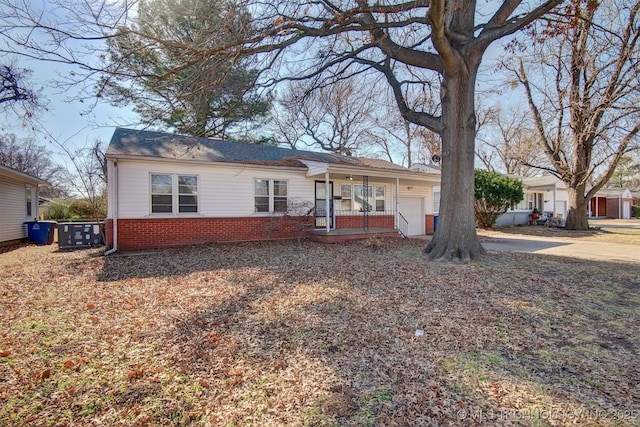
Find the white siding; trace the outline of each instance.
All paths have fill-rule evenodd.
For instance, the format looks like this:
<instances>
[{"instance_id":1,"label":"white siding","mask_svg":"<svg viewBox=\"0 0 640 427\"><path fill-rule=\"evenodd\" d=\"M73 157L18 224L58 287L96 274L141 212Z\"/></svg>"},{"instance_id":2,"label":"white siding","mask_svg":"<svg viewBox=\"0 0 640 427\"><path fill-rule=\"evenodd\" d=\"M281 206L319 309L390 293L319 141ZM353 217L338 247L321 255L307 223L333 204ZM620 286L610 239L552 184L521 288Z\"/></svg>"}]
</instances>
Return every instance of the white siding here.
<instances>
[{"instance_id":1,"label":"white siding","mask_svg":"<svg viewBox=\"0 0 640 427\"><path fill-rule=\"evenodd\" d=\"M118 160L118 218L162 217L164 215L150 214L150 173L167 174L194 175L198 176L198 196L199 210L197 214L181 214L176 216L238 217L269 214L254 212L254 179L275 179L288 181L288 198L299 198L304 200L313 201L314 193L314 180L305 178L306 169L294 170L268 168L250 165L214 165L122 160ZM111 198L109 217L113 217L113 195L110 190L109 194Z\"/></svg>"},{"instance_id":2,"label":"white siding","mask_svg":"<svg viewBox=\"0 0 640 427\"><path fill-rule=\"evenodd\" d=\"M34 219L26 217L26 184L23 182L13 181L0 176L0 242L23 238L26 237L23 222ZM32 186L32 213L34 218L37 214L37 195L36 186Z\"/></svg>"}]
</instances>

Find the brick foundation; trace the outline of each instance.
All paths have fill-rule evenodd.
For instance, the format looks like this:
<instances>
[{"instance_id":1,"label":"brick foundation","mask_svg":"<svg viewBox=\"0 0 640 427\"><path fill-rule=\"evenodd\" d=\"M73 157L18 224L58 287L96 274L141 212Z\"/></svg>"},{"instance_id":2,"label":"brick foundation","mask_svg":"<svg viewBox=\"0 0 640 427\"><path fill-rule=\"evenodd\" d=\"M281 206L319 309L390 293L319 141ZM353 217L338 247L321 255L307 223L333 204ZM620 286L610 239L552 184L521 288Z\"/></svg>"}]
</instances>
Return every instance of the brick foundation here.
<instances>
[{"instance_id":1,"label":"brick foundation","mask_svg":"<svg viewBox=\"0 0 640 427\"><path fill-rule=\"evenodd\" d=\"M353 228L363 228L363 216L355 216L336 216L335 220L336 224L336 229ZM370 216L368 219L368 226L371 228L394 228L394 215L381 215L379 216Z\"/></svg>"},{"instance_id":2,"label":"brick foundation","mask_svg":"<svg viewBox=\"0 0 640 427\"><path fill-rule=\"evenodd\" d=\"M295 239L298 234L298 221L292 218L274 217L247 217L243 218L164 218L118 219L118 251L130 251L184 246L193 244L244 241ZM113 220L108 219L106 223L106 247L113 247ZM307 236L304 229L301 236Z\"/></svg>"}]
</instances>

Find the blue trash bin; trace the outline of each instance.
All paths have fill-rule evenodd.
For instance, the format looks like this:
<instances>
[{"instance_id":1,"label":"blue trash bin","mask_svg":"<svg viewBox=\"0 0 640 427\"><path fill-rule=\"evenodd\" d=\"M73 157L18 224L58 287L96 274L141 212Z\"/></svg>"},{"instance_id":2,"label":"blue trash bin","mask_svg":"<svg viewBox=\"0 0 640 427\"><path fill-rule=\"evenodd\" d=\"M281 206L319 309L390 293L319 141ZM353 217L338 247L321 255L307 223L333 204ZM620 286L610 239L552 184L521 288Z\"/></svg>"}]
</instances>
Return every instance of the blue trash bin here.
<instances>
[{"instance_id":1,"label":"blue trash bin","mask_svg":"<svg viewBox=\"0 0 640 427\"><path fill-rule=\"evenodd\" d=\"M436 230L438 223L438 215L435 215L434 218L434 231Z\"/></svg>"},{"instance_id":2,"label":"blue trash bin","mask_svg":"<svg viewBox=\"0 0 640 427\"><path fill-rule=\"evenodd\" d=\"M29 221L24 223L27 225L27 234L28 238L36 244L43 245L52 244L54 239L54 235L55 225L58 223L54 221Z\"/></svg>"}]
</instances>

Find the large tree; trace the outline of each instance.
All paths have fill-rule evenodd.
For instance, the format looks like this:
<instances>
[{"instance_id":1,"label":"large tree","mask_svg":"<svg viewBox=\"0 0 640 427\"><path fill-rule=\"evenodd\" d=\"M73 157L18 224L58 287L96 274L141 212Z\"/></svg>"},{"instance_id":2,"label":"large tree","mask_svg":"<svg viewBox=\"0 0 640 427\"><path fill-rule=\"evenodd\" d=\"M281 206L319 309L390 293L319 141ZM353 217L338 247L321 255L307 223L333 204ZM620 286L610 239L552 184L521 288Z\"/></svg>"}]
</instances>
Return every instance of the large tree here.
<instances>
[{"instance_id":1,"label":"large tree","mask_svg":"<svg viewBox=\"0 0 640 427\"><path fill-rule=\"evenodd\" d=\"M31 103L35 102L35 93L26 84L25 79L25 75L29 71L18 68L13 64L9 64L7 65L0 65L0 104L11 103Z\"/></svg>"},{"instance_id":2,"label":"large tree","mask_svg":"<svg viewBox=\"0 0 640 427\"><path fill-rule=\"evenodd\" d=\"M640 3L621 0L585 1L573 0L544 27L538 29L537 43L532 45L529 57L520 60L514 70L526 96L538 135L537 139L550 164L539 167L558 177L566 184L569 195L569 209L566 222L567 229L588 229L587 209L589 201L612 177L618 163L626 153L639 148L640 114L640 71L638 67L640 28Z\"/></svg>"},{"instance_id":3,"label":"large tree","mask_svg":"<svg viewBox=\"0 0 640 427\"><path fill-rule=\"evenodd\" d=\"M213 54L193 60L193 50L210 49L212 45L227 43L230 39L247 35L235 31L250 28L250 17L247 11L226 0L143 0L139 2L136 18L118 36L108 39L109 64L99 85L101 93L117 105L132 105L145 124L196 136L213 137L227 137L231 133L245 130L241 125L245 125L266 114L270 105L268 98L257 92L255 86L256 71L251 68L248 59L234 61L223 56ZM167 40L171 43L150 44L148 39ZM119 78L123 73L127 79Z\"/></svg>"},{"instance_id":4,"label":"large tree","mask_svg":"<svg viewBox=\"0 0 640 427\"><path fill-rule=\"evenodd\" d=\"M278 98L278 107L274 111L271 123L271 129L276 140L283 142L294 148L305 145L344 155L355 155L368 144L370 130L374 124L374 114L375 106L373 102L374 93L363 91L355 79L339 81L330 86L314 89L303 82L291 82L284 93Z\"/></svg>"},{"instance_id":5,"label":"large tree","mask_svg":"<svg viewBox=\"0 0 640 427\"><path fill-rule=\"evenodd\" d=\"M52 154L44 145L40 145L32 138L26 138L22 139L13 134L7 134L5 135L0 135L0 164L41 179L50 183L52 185L42 189L40 193L43 197L55 198L67 196L69 191L66 171L63 167L58 165L53 161Z\"/></svg>"},{"instance_id":6,"label":"large tree","mask_svg":"<svg viewBox=\"0 0 640 427\"><path fill-rule=\"evenodd\" d=\"M419 0L393 4L368 3L363 1L349 2L280 2L262 1L256 11L254 23L255 35L232 46L220 46L220 50L236 55L263 54L268 65L282 58L285 51L295 52L296 67L291 74L288 68L280 67L273 77L274 81L288 78L341 79L368 69L381 73L392 89L402 116L409 121L442 135L442 193L439 225L433 238L425 250L430 258L470 260L484 253L475 230L473 182L475 133L476 129L474 104L477 73L485 51L492 43L525 27L561 2L557 0L541 2L531 7L517 0L478 5L475 1L450 0L424 1ZM410 108L411 102L405 97L407 85L440 86L441 106L439 114L424 111L419 108ZM478 24L475 20L487 16L487 20Z\"/></svg>"},{"instance_id":7,"label":"large tree","mask_svg":"<svg viewBox=\"0 0 640 427\"><path fill-rule=\"evenodd\" d=\"M483 253L476 231L473 204L473 178L476 123L474 103L477 73L486 50L495 41L519 31L560 4L562 0L476 2L467 0L418 0L394 3L367 2L363 0L335 2L303 0L299 1L247 0L241 7L252 14L251 26L234 28L236 36L211 45L184 46L190 51L184 64L169 72L174 73L208 58L222 56L234 60L251 57L262 60L261 83L274 84L287 79L314 79L323 85L361 73L375 71L384 77L392 89L400 112L406 120L440 134L442 141L442 192L439 227L425 251L433 259L471 260ZM129 15L115 11L122 3L105 1L101 6L88 1L51 0L69 12L69 2L79 5L70 15L74 19L81 15L85 18L79 27L83 32L64 24L67 31L57 31L55 22L41 25L41 16L52 17L64 15L36 15L26 6L16 12L23 26L27 20L54 43L65 43L96 34L110 36L112 30L133 32L149 46L175 45L174 41L127 26L117 25ZM437 113L422 110L404 96L415 91L405 90L407 86L438 87L442 105ZM47 58L55 59L66 52L58 49L52 54L46 45L33 46L34 40L13 36L20 46ZM112 22L86 29L87 16Z\"/></svg>"},{"instance_id":8,"label":"large tree","mask_svg":"<svg viewBox=\"0 0 640 427\"><path fill-rule=\"evenodd\" d=\"M478 135L478 144L476 154L479 159L488 170L526 177L533 176L541 172L536 166L544 164L546 159L537 142L538 135L530 122L528 113L517 106L507 109L500 107L493 110L487 119L487 124Z\"/></svg>"}]
</instances>

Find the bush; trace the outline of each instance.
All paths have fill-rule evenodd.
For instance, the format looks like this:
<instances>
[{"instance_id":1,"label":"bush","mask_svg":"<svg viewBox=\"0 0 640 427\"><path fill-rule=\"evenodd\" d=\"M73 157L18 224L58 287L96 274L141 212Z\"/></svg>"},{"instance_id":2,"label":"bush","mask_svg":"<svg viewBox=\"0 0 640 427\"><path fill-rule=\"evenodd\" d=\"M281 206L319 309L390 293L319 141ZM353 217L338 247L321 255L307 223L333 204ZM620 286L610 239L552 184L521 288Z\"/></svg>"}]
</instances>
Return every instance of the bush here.
<instances>
[{"instance_id":1,"label":"bush","mask_svg":"<svg viewBox=\"0 0 640 427\"><path fill-rule=\"evenodd\" d=\"M73 212L71 208L71 202L67 200L57 200L51 202L43 208L43 215L44 219L49 220L54 220L58 221L65 220L77 219Z\"/></svg>"},{"instance_id":2,"label":"bush","mask_svg":"<svg viewBox=\"0 0 640 427\"><path fill-rule=\"evenodd\" d=\"M66 199L64 200L56 200L44 207L42 211L44 219L57 220L55 221L66 220L78 220L76 219L89 220L102 219L106 218L106 201L98 198L94 204L88 199Z\"/></svg>"},{"instance_id":3,"label":"bush","mask_svg":"<svg viewBox=\"0 0 640 427\"><path fill-rule=\"evenodd\" d=\"M77 217L84 219L92 219L96 218L95 209L94 205L87 199L80 199L78 200L74 200L71 205L71 209Z\"/></svg>"},{"instance_id":4,"label":"bush","mask_svg":"<svg viewBox=\"0 0 640 427\"><path fill-rule=\"evenodd\" d=\"M504 176L494 172L476 169L474 175L475 180L474 191L474 207L476 219L478 226L482 228L492 228L499 216L507 211L509 207L520 202L524 197L523 186L521 181Z\"/></svg>"},{"instance_id":5,"label":"bush","mask_svg":"<svg viewBox=\"0 0 640 427\"><path fill-rule=\"evenodd\" d=\"M640 206L634 206L636 205L632 206L632 217L640 217Z\"/></svg>"}]
</instances>

